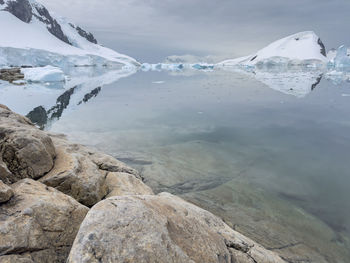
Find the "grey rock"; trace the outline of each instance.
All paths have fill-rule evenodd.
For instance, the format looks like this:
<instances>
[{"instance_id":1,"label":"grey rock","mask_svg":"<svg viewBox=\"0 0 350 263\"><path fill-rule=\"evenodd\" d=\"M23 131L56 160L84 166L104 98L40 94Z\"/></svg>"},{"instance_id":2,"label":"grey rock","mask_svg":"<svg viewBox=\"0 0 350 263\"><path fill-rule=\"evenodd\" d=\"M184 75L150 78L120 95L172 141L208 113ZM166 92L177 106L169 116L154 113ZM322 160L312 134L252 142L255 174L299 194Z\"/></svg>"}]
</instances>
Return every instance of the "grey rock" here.
<instances>
[{"instance_id":1,"label":"grey rock","mask_svg":"<svg viewBox=\"0 0 350 263\"><path fill-rule=\"evenodd\" d=\"M109 172L121 172L128 173L131 177L140 178L139 174L133 169L129 167L110 156L87 147L69 142L65 139L51 133L51 137L55 146L57 155L53 169L50 172L40 179L41 182L71 196L81 203L89 207L93 206L117 187L108 184L113 180L105 180ZM134 180L135 185L139 186L139 180ZM124 190L127 191L126 185ZM128 182L132 184L130 180Z\"/></svg>"},{"instance_id":2,"label":"grey rock","mask_svg":"<svg viewBox=\"0 0 350 263\"><path fill-rule=\"evenodd\" d=\"M55 150L50 137L45 133L36 128L28 119L5 108L1 107L0 110L0 170L5 171L4 173L0 173L0 178L4 183L9 184L16 182L24 178L31 178L36 179L41 177L52 169L54 164Z\"/></svg>"},{"instance_id":3,"label":"grey rock","mask_svg":"<svg viewBox=\"0 0 350 263\"><path fill-rule=\"evenodd\" d=\"M181 262L231 262L252 263L257 262L262 263L285 262L274 253L265 249L256 243L231 229L220 219L210 213L167 193L156 196L152 195L112 197L100 202L91 209L82 224L73 245L68 259L68 263L89 262Z\"/></svg>"},{"instance_id":4,"label":"grey rock","mask_svg":"<svg viewBox=\"0 0 350 263\"><path fill-rule=\"evenodd\" d=\"M79 202L89 207L90 207L100 201L108 193L108 189L105 183L106 172L99 170L98 166L89 159L89 154L84 151L84 147L80 145L70 143L64 139L54 138L53 139L56 149L57 156L55 160L55 165L51 171L40 180L41 182L75 198Z\"/></svg>"},{"instance_id":5,"label":"grey rock","mask_svg":"<svg viewBox=\"0 0 350 263\"><path fill-rule=\"evenodd\" d=\"M8 201L12 198L14 194L12 189L1 181L0 182L0 203L3 203Z\"/></svg>"},{"instance_id":6,"label":"grey rock","mask_svg":"<svg viewBox=\"0 0 350 263\"><path fill-rule=\"evenodd\" d=\"M154 194L151 188L144 184L141 180L137 178L133 175L125 173L121 173L109 172L106 178L106 183L108 187L108 194L106 198L114 196L135 195L152 195Z\"/></svg>"},{"instance_id":7,"label":"grey rock","mask_svg":"<svg viewBox=\"0 0 350 263\"><path fill-rule=\"evenodd\" d=\"M20 68L10 68L8 69L0 69L0 80L9 81L7 82L13 83L14 81L24 79L24 74L22 74Z\"/></svg>"},{"instance_id":8,"label":"grey rock","mask_svg":"<svg viewBox=\"0 0 350 263\"><path fill-rule=\"evenodd\" d=\"M7 183L11 183L11 180L8 178L12 178L14 177L13 175L8 169L6 165L1 159L0 157L0 180L3 180L7 182Z\"/></svg>"},{"instance_id":9,"label":"grey rock","mask_svg":"<svg viewBox=\"0 0 350 263\"><path fill-rule=\"evenodd\" d=\"M45 262L65 262L70 250L70 248L77 233L80 225L89 209L80 204L72 198L63 194L56 190L31 179L25 179L12 185L13 190L15 195L11 200L0 206L0 262L16 263L21 262L25 263L30 262L40 263Z\"/></svg>"}]
</instances>

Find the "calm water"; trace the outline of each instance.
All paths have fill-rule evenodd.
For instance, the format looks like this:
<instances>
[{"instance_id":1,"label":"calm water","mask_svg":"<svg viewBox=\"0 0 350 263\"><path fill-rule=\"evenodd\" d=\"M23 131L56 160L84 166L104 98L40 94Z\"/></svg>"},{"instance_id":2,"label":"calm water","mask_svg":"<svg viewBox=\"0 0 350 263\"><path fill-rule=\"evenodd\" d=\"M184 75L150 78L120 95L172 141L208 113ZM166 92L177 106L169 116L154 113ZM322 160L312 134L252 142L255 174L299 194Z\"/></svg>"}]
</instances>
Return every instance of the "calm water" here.
<instances>
[{"instance_id":1,"label":"calm water","mask_svg":"<svg viewBox=\"0 0 350 263\"><path fill-rule=\"evenodd\" d=\"M250 75L224 71L206 72L191 71L182 73L160 72L138 72L134 74L123 72L93 72L77 74L66 86L38 86L14 87L0 86L0 101L19 113L28 114L42 126L51 131L66 133L71 140L99 148L128 163L141 171L146 181L156 192L165 191L180 195L184 198L214 212L234 228L282 255L287 259L302 262L349 262L350 254L350 172L350 83L333 84L317 73ZM46 111L36 106L43 105Z\"/></svg>"}]
</instances>

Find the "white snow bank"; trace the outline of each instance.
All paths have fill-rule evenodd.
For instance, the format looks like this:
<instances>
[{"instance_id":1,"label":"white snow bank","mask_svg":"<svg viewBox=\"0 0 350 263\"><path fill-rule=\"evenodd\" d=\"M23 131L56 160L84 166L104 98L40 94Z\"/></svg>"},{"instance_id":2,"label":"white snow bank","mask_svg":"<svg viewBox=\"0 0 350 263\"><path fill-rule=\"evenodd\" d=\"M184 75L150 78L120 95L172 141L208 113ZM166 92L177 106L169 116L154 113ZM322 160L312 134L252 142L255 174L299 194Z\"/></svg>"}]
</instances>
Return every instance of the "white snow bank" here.
<instances>
[{"instance_id":1,"label":"white snow bank","mask_svg":"<svg viewBox=\"0 0 350 263\"><path fill-rule=\"evenodd\" d=\"M254 66L258 64L264 64L272 61L272 64L284 64L288 63L297 64L301 64L307 61L314 63L318 62L325 63L328 61L325 55L324 47L319 37L313 31L307 31L305 32L301 32L284 38L274 42L259 51L258 52L248 56L235 59L226 60L218 64L218 66L233 66L237 65Z\"/></svg>"},{"instance_id":2,"label":"white snow bank","mask_svg":"<svg viewBox=\"0 0 350 263\"><path fill-rule=\"evenodd\" d=\"M29 82L61 82L65 81L65 76L62 70L56 67L50 66L45 66L47 67L29 68L21 69L21 71L24 75L24 79L28 81Z\"/></svg>"}]
</instances>

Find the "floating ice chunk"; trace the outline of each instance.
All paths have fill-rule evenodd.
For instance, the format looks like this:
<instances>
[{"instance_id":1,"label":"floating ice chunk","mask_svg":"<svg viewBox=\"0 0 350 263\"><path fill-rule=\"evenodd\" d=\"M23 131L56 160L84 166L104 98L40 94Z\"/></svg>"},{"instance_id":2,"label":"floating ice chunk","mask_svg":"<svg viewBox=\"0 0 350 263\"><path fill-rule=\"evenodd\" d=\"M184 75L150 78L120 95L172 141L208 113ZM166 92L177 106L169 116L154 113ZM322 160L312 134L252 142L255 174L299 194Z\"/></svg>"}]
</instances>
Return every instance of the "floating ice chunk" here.
<instances>
[{"instance_id":1,"label":"floating ice chunk","mask_svg":"<svg viewBox=\"0 0 350 263\"><path fill-rule=\"evenodd\" d=\"M325 74L325 78L329 81L330 81L337 85L340 84L344 82L349 82L350 80L350 74L347 72L341 71L337 71L340 69L338 69L329 71Z\"/></svg>"},{"instance_id":2,"label":"floating ice chunk","mask_svg":"<svg viewBox=\"0 0 350 263\"><path fill-rule=\"evenodd\" d=\"M47 67L30 68L26 68L21 70L24 75L24 78L29 82L61 82L65 81L65 76L62 70L56 67L50 66L45 66Z\"/></svg>"},{"instance_id":3,"label":"floating ice chunk","mask_svg":"<svg viewBox=\"0 0 350 263\"><path fill-rule=\"evenodd\" d=\"M214 69L214 65L202 64L194 64L193 63L192 68L199 70L212 70Z\"/></svg>"},{"instance_id":4,"label":"floating ice chunk","mask_svg":"<svg viewBox=\"0 0 350 263\"><path fill-rule=\"evenodd\" d=\"M337 53L334 59L334 66L337 68L349 68L350 70L350 57L348 53L348 49L347 46L343 45L338 48Z\"/></svg>"},{"instance_id":5,"label":"floating ice chunk","mask_svg":"<svg viewBox=\"0 0 350 263\"><path fill-rule=\"evenodd\" d=\"M145 63L141 65L141 70L144 71L160 71L164 70L169 71L179 71L183 69L184 67L184 65L182 64L168 64L164 63L152 64Z\"/></svg>"},{"instance_id":6,"label":"floating ice chunk","mask_svg":"<svg viewBox=\"0 0 350 263\"><path fill-rule=\"evenodd\" d=\"M141 66L141 70L144 71L150 71L152 69L152 65L148 63L143 63Z\"/></svg>"}]
</instances>

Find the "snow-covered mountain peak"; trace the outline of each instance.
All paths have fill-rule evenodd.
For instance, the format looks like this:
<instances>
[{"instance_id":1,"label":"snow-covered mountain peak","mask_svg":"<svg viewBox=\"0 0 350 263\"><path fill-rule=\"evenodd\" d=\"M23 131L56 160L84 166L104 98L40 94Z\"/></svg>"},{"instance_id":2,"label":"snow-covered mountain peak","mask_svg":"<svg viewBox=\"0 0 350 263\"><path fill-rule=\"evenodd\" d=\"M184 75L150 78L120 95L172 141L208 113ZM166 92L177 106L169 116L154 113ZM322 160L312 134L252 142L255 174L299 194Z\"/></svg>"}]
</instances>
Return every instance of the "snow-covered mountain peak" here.
<instances>
[{"instance_id":1,"label":"snow-covered mountain peak","mask_svg":"<svg viewBox=\"0 0 350 263\"><path fill-rule=\"evenodd\" d=\"M65 66L79 66L110 65L121 64L134 66L139 64L135 59L99 45L92 33L86 31L79 26L72 23L65 19L53 16L45 6L35 0L0 0L0 35L3 36L0 40L0 65L7 65L20 66L24 65L39 66L51 65L60 67Z\"/></svg>"},{"instance_id":2,"label":"snow-covered mountain peak","mask_svg":"<svg viewBox=\"0 0 350 263\"><path fill-rule=\"evenodd\" d=\"M26 23L30 23L34 19L39 21L45 25L48 31L59 39L67 43L68 44L73 45L66 35L63 31L59 22L51 14L43 5L38 2L34 0L3 0L3 3L0 2L0 10L8 11L22 21ZM84 30L80 27L70 23L71 27L75 29L79 35L92 43L97 44L97 40L95 38L91 33Z\"/></svg>"},{"instance_id":3,"label":"snow-covered mountain peak","mask_svg":"<svg viewBox=\"0 0 350 263\"><path fill-rule=\"evenodd\" d=\"M320 38L312 31L305 31L284 38L276 41L270 44L264 48L253 54L245 57L223 61L220 65L246 65L250 66L267 63L271 61L282 64L289 63L297 64L306 61L315 61L326 62L327 58L326 49Z\"/></svg>"}]
</instances>

